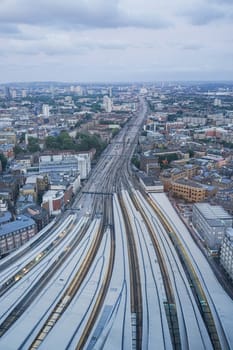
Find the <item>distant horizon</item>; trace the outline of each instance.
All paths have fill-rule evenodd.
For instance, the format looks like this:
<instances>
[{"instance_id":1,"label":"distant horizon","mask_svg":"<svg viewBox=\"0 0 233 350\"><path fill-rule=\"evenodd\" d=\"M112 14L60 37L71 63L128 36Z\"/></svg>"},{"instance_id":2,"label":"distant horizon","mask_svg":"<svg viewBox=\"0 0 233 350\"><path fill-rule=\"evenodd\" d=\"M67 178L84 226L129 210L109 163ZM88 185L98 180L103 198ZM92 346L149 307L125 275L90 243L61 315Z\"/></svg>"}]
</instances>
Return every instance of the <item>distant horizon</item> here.
<instances>
[{"instance_id":1,"label":"distant horizon","mask_svg":"<svg viewBox=\"0 0 233 350\"><path fill-rule=\"evenodd\" d=\"M122 84L151 84L172 83L224 83L229 84L233 83L233 79L226 80L226 79L205 80L183 79L171 80L167 79L165 80L138 80L112 81L107 81L102 80L96 81L86 80L88 81L56 80L42 80L16 81L12 81L0 82L0 86L4 85L21 84L81 84L79 85L88 84L115 84L113 85Z\"/></svg>"}]
</instances>

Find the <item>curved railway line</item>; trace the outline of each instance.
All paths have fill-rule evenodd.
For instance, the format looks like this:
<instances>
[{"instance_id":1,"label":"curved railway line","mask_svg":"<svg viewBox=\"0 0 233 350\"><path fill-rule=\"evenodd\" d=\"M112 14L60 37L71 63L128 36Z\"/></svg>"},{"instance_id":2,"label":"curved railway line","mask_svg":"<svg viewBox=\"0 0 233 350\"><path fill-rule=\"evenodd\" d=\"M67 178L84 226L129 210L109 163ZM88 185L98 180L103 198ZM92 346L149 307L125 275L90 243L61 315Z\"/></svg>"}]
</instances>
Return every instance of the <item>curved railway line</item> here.
<instances>
[{"instance_id":1,"label":"curved railway line","mask_svg":"<svg viewBox=\"0 0 233 350\"><path fill-rule=\"evenodd\" d=\"M192 297L191 296L192 293L189 287L190 286L184 278L183 274L179 265L177 261L177 257L174 252L173 243L171 248L171 242L169 236L165 232L164 228L159 220L152 216L151 220L156 230L156 234L159 238L158 246L159 245L163 248L162 256L166 259L166 263L171 266L170 272L171 271L174 288L174 290L176 293L177 302L181 310L182 321L183 325L182 342L184 342L186 337L186 341L183 346L188 349L189 347L189 339L188 341L190 335L187 333L187 329L185 325L185 319L184 314L182 310L183 306L183 301L180 296L178 291L178 287L176 281L176 277L174 273L174 266L176 266L177 271L178 271L186 291L186 295L189 296L190 303L192 307L194 316L198 327L201 341L204 349L209 349L206 346L206 342L204 338L203 338L201 326L197 314L197 309ZM154 231L153 229L151 234L155 235ZM141 208L144 212L147 210ZM151 215L149 212L147 215ZM146 219L148 222L148 216ZM146 205L143 207L146 208ZM171 257L173 258L171 261Z\"/></svg>"},{"instance_id":2,"label":"curved railway line","mask_svg":"<svg viewBox=\"0 0 233 350\"><path fill-rule=\"evenodd\" d=\"M128 252L130 268L130 279L132 288L131 289L131 312L135 320L135 324L134 325L136 329L136 345L135 349L140 350L142 347L142 300L141 283L139 266L136 246L129 218L127 214L127 211L124 205L123 201L121 197L119 197L119 201L121 206L123 210L123 215L126 228L127 236L127 240Z\"/></svg>"},{"instance_id":3,"label":"curved railway line","mask_svg":"<svg viewBox=\"0 0 233 350\"><path fill-rule=\"evenodd\" d=\"M35 285L34 285L24 294L22 298L14 307L9 314L0 325L0 337L2 337L7 331L20 317L24 313L34 300L40 292L46 286L50 279L58 269L65 261L71 252L76 248L80 241L83 236L83 232L85 232L86 228L85 225L82 229L82 232L80 236L76 237L70 242L69 249L65 249L61 252L56 260L55 259L49 269L44 272Z\"/></svg>"},{"instance_id":4,"label":"curved railway line","mask_svg":"<svg viewBox=\"0 0 233 350\"><path fill-rule=\"evenodd\" d=\"M58 222L52 221L45 227L40 231L39 236L39 238L37 235L32 238L29 242L24 245L18 250L8 256L2 261L0 259L0 273L6 269L11 265L12 265L29 252L34 248L38 246L43 242L50 236L51 236L51 230L54 231L58 228L60 224Z\"/></svg>"},{"instance_id":5,"label":"curved railway line","mask_svg":"<svg viewBox=\"0 0 233 350\"><path fill-rule=\"evenodd\" d=\"M103 180L102 184L98 190L98 193L90 192L90 194L94 194L95 198L92 212L103 213L101 220L101 228L95 242L93 251L88 256L83 265L85 268L76 275L73 281L64 294L48 318L43 327L37 335L30 347L30 349L37 349L41 343L45 338L49 331L64 312L80 288L83 280L90 268L96 255L101 242L105 227L110 227L111 231L111 250L109 266L104 285L103 285L95 306L79 341L76 348L81 350L84 346L92 329L102 307L111 276L115 254L114 239L114 233L112 215L112 197L108 196L104 198L100 191L111 193L113 183L112 179L116 174L118 169L121 165L121 161L117 165L115 164L111 165ZM72 338L74 338L74 334Z\"/></svg>"},{"instance_id":6,"label":"curved railway line","mask_svg":"<svg viewBox=\"0 0 233 350\"><path fill-rule=\"evenodd\" d=\"M211 296L208 292L208 288L203 278L201 284L199 278L195 270L196 268L200 276L202 276L200 269L196 263L194 258L189 248L184 241L182 241L173 228L168 219L166 219L163 212L161 208L152 201L150 201L151 205L158 214L165 228L166 228L170 238L174 245L182 263L184 265L186 273L191 285L193 286L192 290L201 313L207 329L211 339L214 349L219 350L223 348L227 350L231 350L231 344L229 344L216 309ZM221 329L221 335L219 335L216 325L216 319L218 323L218 329ZM194 269L193 263L196 265ZM205 290L201 287L204 286ZM211 301L211 307L209 301ZM212 310L214 310L214 316Z\"/></svg>"},{"instance_id":7,"label":"curved railway line","mask_svg":"<svg viewBox=\"0 0 233 350\"><path fill-rule=\"evenodd\" d=\"M35 267L50 253L61 243L66 239L73 224L72 216L70 216L70 221L68 216L68 221L69 219L68 226L66 226L66 222L61 225L60 226L60 231L53 240L48 243L45 242L45 244L40 245L40 251L29 255L33 258L30 261L27 257L27 259L25 259L25 263L21 263L21 268L15 272L1 285L0 290L0 297L4 295L10 288L18 282Z\"/></svg>"},{"instance_id":8,"label":"curved railway line","mask_svg":"<svg viewBox=\"0 0 233 350\"><path fill-rule=\"evenodd\" d=\"M131 224L134 228L135 232L134 233L137 238L138 246L138 253L141 257L141 269L143 277L144 293L144 300L145 310L142 310L145 317L143 317L143 323L145 324L143 327L148 334L143 334L145 338L143 343L144 347L148 348L148 343L150 335L149 330L151 321L149 317L154 316L151 312L151 305L148 304L148 295L149 293L147 287L148 286L154 285L154 293L156 293L152 296L158 300L159 322L161 333L162 340L160 345L161 349L166 349L167 346L166 335L164 320L164 316L162 308L163 306L163 302L161 299L161 294L159 293L158 280L155 275L155 272L153 271L154 265L149 252L149 248L145 237L147 234L144 227L142 222L141 222L137 212L135 212L135 208L128 194L125 192L125 201L127 204L126 210L130 212L130 216L132 221ZM149 264L151 272L150 281L148 279L147 273L148 265ZM156 332L155 328L153 332ZM147 342L144 341L147 339ZM133 213L137 213L137 215Z\"/></svg>"},{"instance_id":9,"label":"curved railway line","mask_svg":"<svg viewBox=\"0 0 233 350\"><path fill-rule=\"evenodd\" d=\"M156 287L157 297L159 301L159 306L161 322L161 327L163 335L163 340L164 348L166 348L166 341L163 329L164 327L162 321L163 320L161 307L164 305L170 332L170 335L174 349L180 349L181 345L178 322L176 310L176 303L171 282L164 255L162 253L160 246L153 229L149 221L141 207L132 192L131 195L126 195L126 199L129 207L133 213L136 208L141 215L144 221L143 221L146 227L155 252L156 256L161 272L161 274L166 295L166 304L160 300L160 295L158 292L158 283L155 275L152 268L152 273L154 284ZM144 241L148 253L148 248L145 241L145 237L146 231L143 235L139 233L137 228L137 233L139 241L140 248L142 251L142 241ZM137 226L142 226L138 218L134 216L134 221L137 222ZM151 268L153 263L149 257ZM143 232L142 228L140 232ZM146 307L149 309L149 306Z\"/></svg>"},{"instance_id":10,"label":"curved railway line","mask_svg":"<svg viewBox=\"0 0 233 350\"><path fill-rule=\"evenodd\" d=\"M100 293L97 301L90 317L79 341L77 345L76 344L76 349L83 349L86 343L90 333L93 328L99 314L103 305L106 294L110 283L113 267L115 255L115 247L114 242L115 238L114 235L115 235L114 231L113 226L110 222L112 222L112 203L109 202L113 199L111 197L110 201L108 198L104 204L105 205L104 216L106 221L102 221L107 222L110 229L111 239L111 244L110 259L108 269L106 276L104 280L104 284L101 287L101 291Z\"/></svg>"},{"instance_id":11,"label":"curved railway line","mask_svg":"<svg viewBox=\"0 0 233 350\"><path fill-rule=\"evenodd\" d=\"M76 349L82 349L86 343L90 333L94 326L103 305L104 301L111 278L112 271L114 263L115 253L115 236L114 238L115 232L113 222L112 196L109 198L105 199L104 206L105 206L104 210L105 215L103 220L111 229L112 240L111 249L111 257L109 269L106 281L106 285L98 299L95 309L93 311L92 316L88 322L87 325L79 342L77 345ZM101 194L101 189L106 193L112 193L116 187L116 180L119 173L125 162L125 159L116 155L118 159L118 163L113 163L108 172L108 177L105 182L103 180L102 186L98 189ZM122 154L125 150L126 144L125 140L126 136L126 132L123 138L123 147Z\"/></svg>"},{"instance_id":12,"label":"curved railway line","mask_svg":"<svg viewBox=\"0 0 233 350\"><path fill-rule=\"evenodd\" d=\"M97 211L105 213L101 220L101 226L89 252L87 254L83 262L81 267L59 301L48 317L44 325L35 338L30 347L30 349L37 349L55 324L68 307L79 290L94 260L100 246L105 229L106 225L106 221L110 222L109 214L109 210L104 212L104 204L105 204L99 196L95 195L94 202L92 209L94 214ZM96 318L98 314L102 302L104 298L105 290L108 286L112 268L112 261L114 258L114 246L115 245L111 244L111 257L107 275L105 281L104 288L101 289L101 294L96 305L91 317L80 341L81 345L77 347L81 349L84 344L89 333L89 330ZM109 205L109 198L104 200L107 201L106 208L111 208L111 205ZM113 240L113 233L111 233L111 240ZM87 231L83 231L83 237ZM105 181L103 181L103 186L105 185Z\"/></svg>"},{"instance_id":13,"label":"curved railway line","mask_svg":"<svg viewBox=\"0 0 233 350\"><path fill-rule=\"evenodd\" d=\"M134 136L133 142L130 146L126 142L126 135L125 133L124 142L124 148L123 152L127 152L129 156L122 161L122 165L120 169L120 180L117 187L118 191L118 197L122 210L122 212L126 229L127 243L129 261L130 269L130 281L131 287L130 291L131 295L131 302L132 326L135 330L135 335L136 339L133 339L134 345L134 349L138 350L142 349L142 338L143 320L142 299L141 280L138 257L135 240L130 221L128 214L121 195L121 189L124 187L125 183L127 187L132 185L125 179L125 174L129 172L131 156L132 156L135 146L134 146L137 135Z\"/></svg>"},{"instance_id":14,"label":"curved railway line","mask_svg":"<svg viewBox=\"0 0 233 350\"><path fill-rule=\"evenodd\" d=\"M178 318L176 308L176 299L175 299L172 285L169 274L167 269L164 255L161 251L160 246L153 228L143 208L139 204L137 200L130 189L131 187L131 183L129 183L130 170L129 161L127 164L126 171L122 172L123 187L129 191L131 199L133 202L135 207L141 214L147 227L149 233L157 256L162 273L163 281L166 293L167 299L166 312L170 329L171 337L174 349L181 349L181 334L180 334ZM182 313L183 325L183 329L186 334L186 342L184 338L184 334L182 331L182 345L186 344L186 348L189 349L188 342L188 338L187 331L185 327L184 317ZM125 213L125 221L129 223L129 219ZM133 285L137 287L137 282L132 281ZM137 269L137 265L136 267L135 264L131 270ZM140 279L140 275L134 278ZM205 349L205 343L203 340L203 346ZM134 260L137 260L136 256ZM196 309L193 313L195 314ZM200 334L202 334L201 331L200 329ZM124 204L122 203L122 204L124 208ZM180 299L180 304L182 304ZM127 210L124 211L127 212Z\"/></svg>"}]
</instances>

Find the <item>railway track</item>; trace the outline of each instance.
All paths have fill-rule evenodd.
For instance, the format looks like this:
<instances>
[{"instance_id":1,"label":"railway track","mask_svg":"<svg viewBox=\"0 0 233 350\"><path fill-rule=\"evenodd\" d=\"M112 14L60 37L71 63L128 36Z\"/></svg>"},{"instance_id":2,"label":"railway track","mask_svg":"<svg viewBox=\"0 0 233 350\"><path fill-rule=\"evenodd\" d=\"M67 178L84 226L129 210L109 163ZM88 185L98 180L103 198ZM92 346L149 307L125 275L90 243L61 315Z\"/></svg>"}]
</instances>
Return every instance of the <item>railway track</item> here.
<instances>
[{"instance_id":1,"label":"railway track","mask_svg":"<svg viewBox=\"0 0 233 350\"><path fill-rule=\"evenodd\" d=\"M154 249L160 269L164 287L166 295L166 300L163 304L167 318L167 322L168 322L171 340L172 340L173 348L177 350L181 349L181 345L179 327L176 306L176 302L169 273L167 267L167 262L161 250L160 245L156 236L153 228L150 221L147 216L144 209L141 206L132 192L129 195L129 197L132 202L128 204L132 211L132 213L135 209L140 213L142 217ZM145 239L144 235L139 235L139 242ZM157 286L157 282L155 276L153 275L154 284ZM160 299L158 292L157 294L157 298ZM162 322L162 313L160 310L161 318ZM164 346L166 343L164 338L164 340ZM163 325L161 325L161 326L163 330Z\"/></svg>"},{"instance_id":2,"label":"railway track","mask_svg":"<svg viewBox=\"0 0 233 350\"><path fill-rule=\"evenodd\" d=\"M50 253L65 240L69 233L69 231L72 227L73 225L73 221L74 220L70 221L67 227L65 226L61 226L61 231L51 242L44 245L44 247L41 247L42 250L33 255L31 260L24 263L26 264L24 265L3 283L0 288L0 297L2 297L11 287L17 283L27 274L33 269Z\"/></svg>"},{"instance_id":3,"label":"railway track","mask_svg":"<svg viewBox=\"0 0 233 350\"><path fill-rule=\"evenodd\" d=\"M75 237L70 243L69 250L65 249L61 252L57 259L51 264L49 271L47 270L44 272L36 284L31 287L24 295L22 299L17 303L9 314L5 319L0 325L0 337L2 337L7 331L20 317L28 308L40 292L46 286L50 279L59 268L65 261L69 255L77 246L81 240L86 230L86 225L82 228L80 236Z\"/></svg>"},{"instance_id":4,"label":"railway track","mask_svg":"<svg viewBox=\"0 0 233 350\"><path fill-rule=\"evenodd\" d=\"M75 295L79 289L88 271L98 249L100 241L101 230L98 230L96 239L93 243L86 256L82 263L81 267L76 274L56 305L52 311L41 329L30 346L29 349L33 350L37 349L46 337L51 329L53 328L56 323L65 311L71 302Z\"/></svg>"},{"instance_id":5,"label":"railway track","mask_svg":"<svg viewBox=\"0 0 233 350\"><path fill-rule=\"evenodd\" d=\"M209 304L208 299L201 284L197 274L191 261L182 243L179 238L159 207L155 205L155 203L149 200L150 205L155 211L159 217L161 222L167 231L167 235L166 240L170 240L175 248L182 264L185 272L190 284L192 292L203 319L205 325L208 332L214 349L217 350L221 350L222 348L221 342L218 333L213 315ZM224 349L231 349L225 337L223 336ZM223 334L224 336L224 332L222 329Z\"/></svg>"},{"instance_id":6,"label":"railway track","mask_svg":"<svg viewBox=\"0 0 233 350\"><path fill-rule=\"evenodd\" d=\"M136 331L135 347L136 350L142 350L142 321L143 323L142 316L142 297L140 275L138 261L137 251L135 242L130 222L123 200L119 195L119 200L122 210L126 229L127 235L127 243L129 260L130 268L131 294L131 313L133 316L133 321L135 321L134 326Z\"/></svg>"},{"instance_id":7,"label":"railway track","mask_svg":"<svg viewBox=\"0 0 233 350\"><path fill-rule=\"evenodd\" d=\"M23 257L34 248L38 246L42 243L55 231L56 231L59 226L59 223L51 221L42 231L40 231L39 237L35 236L27 243L25 247L23 245L22 248L8 256L2 261L0 261L0 273L1 273L11 265L12 265L16 262L21 258Z\"/></svg>"},{"instance_id":8,"label":"railway track","mask_svg":"<svg viewBox=\"0 0 233 350\"><path fill-rule=\"evenodd\" d=\"M104 215L103 222L105 223L107 222L110 229L111 235L111 244L110 259L107 273L103 283L101 287L101 291L98 298L94 308L92 311L91 316L88 321L80 339L76 346L76 350L83 349L86 343L91 331L94 327L94 326L102 308L105 298L110 282L112 274L113 267L115 256L115 243L114 245L115 238L115 234L114 229L112 224L113 220L112 207L112 198L108 198L104 204L105 208L104 209Z\"/></svg>"}]
</instances>

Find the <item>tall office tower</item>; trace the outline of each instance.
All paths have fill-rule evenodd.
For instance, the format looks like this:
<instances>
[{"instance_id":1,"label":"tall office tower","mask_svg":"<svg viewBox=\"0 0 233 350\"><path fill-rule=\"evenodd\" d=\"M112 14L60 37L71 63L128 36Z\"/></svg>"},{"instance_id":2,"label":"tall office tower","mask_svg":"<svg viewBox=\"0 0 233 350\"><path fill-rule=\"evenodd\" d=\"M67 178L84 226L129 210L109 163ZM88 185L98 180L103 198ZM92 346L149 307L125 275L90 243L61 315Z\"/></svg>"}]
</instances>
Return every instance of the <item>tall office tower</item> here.
<instances>
[{"instance_id":1,"label":"tall office tower","mask_svg":"<svg viewBox=\"0 0 233 350\"><path fill-rule=\"evenodd\" d=\"M27 96L27 92L24 88L21 93L22 94L22 98L26 98Z\"/></svg>"},{"instance_id":2,"label":"tall office tower","mask_svg":"<svg viewBox=\"0 0 233 350\"><path fill-rule=\"evenodd\" d=\"M28 133L25 133L25 144L28 145Z\"/></svg>"},{"instance_id":3,"label":"tall office tower","mask_svg":"<svg viewBox=\"0 0 233 350\"><path fill-rule=\"evenodd\" d=\"M9 100L10 98L11 100L11 96L10 89L7 85L5 88L5 98Z\"/></svg>"},{"instance_id":4,"label":"tall office tower","mask_svg":"<svg viewBox=\"0 0 233 350\"><path fill-rule=\"evenodd\" d=\"M111 98L107 97L109 96L104 96L103 99L103 106L105 110L105 111L110 113L112 110L112 103Z\"/></svg>"},{"instance_id":5,"label":"tall office tower","mask_svg":"<svg viewBox=\"0 0 233 350\"><path fill-rule=\"evenodd\" d=\"M42 113L45 117L49 117L50 115L50 106L46 104L43 104L42 107Z\"/></svg>"},{"instance_id":6,"label":"tall office tower","mask_svg":"<svg viewBox=\"0 0 233 350\"><path fill-rule=\"evenodd\" d=\"M75 88L75 92L80 96L82 96L83 92L82 87L80 86L76 86Z\"/></svg>"},{"instance_id":7,"label":"tall office tower","mask_svg":"<svg viewBox=\"0 0 233 350\"><path fill-rule=\"evenodd\" d=\"M53 99L54 97L54 87L52 84L50 87L50 92Z\"/></svg>"},{"instance_id":8,"label":"tall office tower","mask_svg":"<svg viewBox=\"0 0 233 350\"><path fill-rule=\"evenodd\" d=\"M11 95L13 99L17 97L17 91L15 89L11 91Z\"/></svg>"}]
</instances>

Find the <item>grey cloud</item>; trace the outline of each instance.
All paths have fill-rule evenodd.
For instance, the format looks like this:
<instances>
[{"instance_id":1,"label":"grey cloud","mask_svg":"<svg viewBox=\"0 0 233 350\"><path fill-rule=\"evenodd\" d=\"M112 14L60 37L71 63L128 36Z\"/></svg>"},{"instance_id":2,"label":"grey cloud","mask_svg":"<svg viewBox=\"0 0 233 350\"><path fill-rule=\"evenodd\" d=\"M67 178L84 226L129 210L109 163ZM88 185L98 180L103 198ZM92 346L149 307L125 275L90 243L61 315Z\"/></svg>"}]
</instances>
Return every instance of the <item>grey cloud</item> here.
<instances>
[{"instance_id":1,"label":"grey cloud","mask_svg":"<svg viewBox=\"0 0 233 350\"><path fill-rule=\"evenodd\" d=\"M2 36L6 36L17 35L17 34L21 33L21 32L17 25L9 23L0 23L0 32Z\"/></svg>"},{"instance_id":2,"label":"grey cloud","mask_svg":"<svg viewBox=\"0 0 233 350\"><path fill-rule=\"evenodd\" d=\"M203 49L203 46L196 44L187 44L180 47L184 50L197 51Z\"/></svg>"},{"instance_id":3,"label":"grey cloud","mask_svg":"<svg viewBox=\"0 0 233 350\"><path fill-rule=\"evenodd\" d=\"M208 49L208 46L205 44L201 44L199 40L187 40L187 42L183 41L175 41L169 42L169 46L174 48L175 49L183 50L188 51L197 51L205 49Z\"/></svg>"},{"instance_id":4,"label":"grey cloud","mask_svg":"<svg viewBox=\"0 0 233 350\"><path fill-rule=\"evenodd\" d=\"M214 3L220 6L225 5L223 4L233 6L233 1L231 0L207 0L208 3Z\"/></svg>"},{"instance_id":5,"label":"grey cloud","mask_svg":"<svg viewBox=\"0 0 233 350\"><path fill-rule=\"evenodd\" d=\"M16 54L21 55L35 55L42 54L48 56L65 56L80 55L85 54L91 51L98 50L125 50L129 48L138 48L138 45L133 44L129 42L125 41L116 40L84 39L81 38L68 41L63 38L62 39L58 37L54 40L52 39L38 40L37 42L33 41L28 41L22 42L14 40L8 43L8 48L7 52Z\"/></svg>"},{"instance_id":6,"label":"grey cloud","mask_svg":"<svg viewBox=\"0 0 233 350\"><path fill-rule=\"evenodd\" d=\"M83 44L79 44L72 46L67 47L66 45L62 46L63 45L43 45L38 48L33 48L31 52L31 54L35 54L42 53L48 56L56 56L58 55L63 56L82 55L95 50L124 50L129 47L128 45L119 43L85 43L87 44L81 43ZM30 53L30 49L28 49L28 54ZM24 50L23 53L25 53Z\"/></svg>"},{"instance_id":7,"label":"grey cloud","mask_svg":"<svg viewBox=\"0 0 233 350\"><path fill-rule=\"evenodd\" d=\"M73 29L94 28L106 28L129 27L162 28L167 27L171 24L165 19L163 19L156 15L147 14L147 16L142 16L141 14L127 13L119 6L119 1L103 0L97 0L87 1L83 0L75 1L70 0L62 1L52 0L48 1L42 0L33 3L28 0L21 0L20 2L15 0L6 0L0 4L0 21L4 23L27 24L45 26L53 26L57 28Z\"/></svg>"},{"instance_id":8,"label":"grey cloud","mask_svg":"<svg viewBox=\"0 0 233 350\"><path fill-rule=\"evenodd\" d=\"M200 26L202 25L206 25L217 20L218 20L222 19L226 17L226 14L221 9L213 7L201 7L197 8L194 8L185 12L181 15L188 18L189 22L194 25Z\"/></svg>"}]
</instances>

